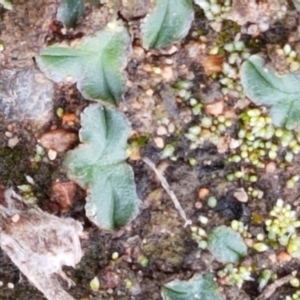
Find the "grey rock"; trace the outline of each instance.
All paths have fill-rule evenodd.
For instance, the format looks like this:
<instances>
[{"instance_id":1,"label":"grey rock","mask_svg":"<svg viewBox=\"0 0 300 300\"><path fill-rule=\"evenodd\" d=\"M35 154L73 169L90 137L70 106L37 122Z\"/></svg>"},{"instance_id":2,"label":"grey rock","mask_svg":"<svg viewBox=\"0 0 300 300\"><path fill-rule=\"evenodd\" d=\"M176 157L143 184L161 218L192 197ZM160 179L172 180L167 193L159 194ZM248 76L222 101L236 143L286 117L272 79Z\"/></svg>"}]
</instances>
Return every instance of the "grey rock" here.
<instances>
[{"instance_id":1,"label":"grey rock","mask_svg":"<svg viewBox=\"0 0 300 300\"><path fill-rule=\"evenodd\" d=\"M54 84L34 67L28 67L21 69L4 69L0 71L0 112L6 120L19 120L17 121L31 120L40 123L45 123L49 121L52 115L53 109L53 105L52 101L54 94Z\"/></svg>"}]
</instances>

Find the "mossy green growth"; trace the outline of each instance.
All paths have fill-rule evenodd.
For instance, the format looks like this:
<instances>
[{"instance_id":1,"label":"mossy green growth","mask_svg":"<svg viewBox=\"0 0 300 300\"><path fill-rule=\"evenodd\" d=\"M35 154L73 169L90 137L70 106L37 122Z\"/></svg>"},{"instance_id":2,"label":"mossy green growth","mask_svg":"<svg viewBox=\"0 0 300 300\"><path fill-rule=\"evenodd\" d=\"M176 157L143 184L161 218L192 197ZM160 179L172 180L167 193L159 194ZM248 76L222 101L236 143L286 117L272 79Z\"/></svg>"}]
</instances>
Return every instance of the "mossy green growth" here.
<instances>
[{"instance_id":1,"label":"mossy green growth","mask_svg":"<svg viewBox=\"0 0 300 300\"><path fill-rule=\"evenodd\" d=\"M29 161L30 152L27 147L18 146L12 149L8 147L4 147L0 148L0 182L12 182L16 184L20 184L24 183L24 175L30 168L30 159Z\"/></svg>"},{"instance_id":2,"label":"mossy green growth","mask_svg":"<svg viewBox=\"0 0 300 300\"><path fill-rule=\"evenodd\" d=\"M241 288L245 280L246 281L252 281L253 279L251 276L252 268L250 267L242 266L234 267L233 264L227 264L224 269L220 270L217 274L220 279L221 282L227 285L231 285L236 286L239 288Z\"/></svg>"}]
</instances>

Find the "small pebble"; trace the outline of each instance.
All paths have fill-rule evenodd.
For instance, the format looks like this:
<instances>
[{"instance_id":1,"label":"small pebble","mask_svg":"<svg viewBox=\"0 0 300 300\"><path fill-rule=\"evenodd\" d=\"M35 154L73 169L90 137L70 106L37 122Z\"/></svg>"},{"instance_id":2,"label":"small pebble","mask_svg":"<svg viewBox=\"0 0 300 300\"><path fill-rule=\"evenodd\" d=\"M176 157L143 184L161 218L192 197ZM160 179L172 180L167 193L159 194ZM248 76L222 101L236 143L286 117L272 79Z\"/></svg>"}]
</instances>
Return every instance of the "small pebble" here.
<instances>
[{"instance_id":1,"label":"small pebble","mask_svg":"<svg viewBox=\"0 0 300 300\"><path fill-rule=\"evenodd\" d=\"M178 48L174 45L172 46L171 47L168 51L168 55L171 55L177 52L178 50Z\"/></svg>"},{"instance_id":2,"label":"small pebble","mask_svg":"<svg viewBox=\"0 0 300 300\"><path fill-rule=\"evenodd\" d=\"M146 95L150 97L153 96L154 91L152 89L148 89L145 93Z\"/></svg>"},{"instance_id":3,"label":"small pebble","mask_svg":"<svg viewBox=\"0 0 300 300\"><path fill-rule=\"evenodd\" d=\"M13 137L13 133L9 131L6 131L5 134L6 137L9 138Z\"/></svg>"},{"instance_id":4,"label":"small pebble","mask_svg":"<svg viewBox=\"0 0 300 300\"><path fill-rule=\"evenodd\" d=\"M167 58L167 60L166 58L164 62L167 63L165 64L172 65L174 63L173 59Z\"/></svg>"},{"instance_id":5,"label":"small pebble","mask_svg":"<svg viewBox=\"0 0 300 300\"><path fill-rule=\"evenodd\" d=\"M201 209L203 205L202 204L200 201L197 201L195 204L195 208L197 209Z\"/></svg>"},{"instance_id":6,"label":"small pebble","mask_svg":"<svg viewBox=\"0 0 300 300\"><path fill-rule=\"evenodd\" d=\"M14 148L19 142L19 138L16 136L14 137L9 139L8 142L8 147L10 148Z\"/></svg>"},{"instance_id":7,"label":"small pebble","mask_svg":"<svg viewBox=\"0 0 300 300\"><path fill-rule=\"evenodd\" d=\"M276 163L274 162L270 162L266 165L265 169L267 173L274 173L276 170Z\"/></svg>"},{"instance_id":8,"label":"small pebble","mask_svg":"<svg viewBox=\"0 0 300 300\"><path fill-rule=\"evenodd\" d=\"M62 116L62 122L63 124L67 124L69 125L74 124L77 120L77 116L73 113L64 113Z\"/></svg>"},{"instance_id":9,"label":"small pebble","mask_svg":"<svg viewBox=\"0 0 300 300\"><path fill-rule=\"evenodd\" d=\"M18 214L14 214L16 215L13 215L11 219L13 221L11 222L17 223L20 219L20 215Z\"/></svg>"},{"instance_id":10,"label":"small pebble","mask_svg":"<svg viewBox=\"0 0 300 300\"><path fill-rule=\"evenodd\" d=\"M236 191L234 193L234 197L240 202L244 203L248 202L248 195L244 189L245 188L238 188L240 189L236 189Z\"/></svg>"},{"instance_id":11,"label":"small pebble","mask_svg":"<svg viewBox=\"0 0 300 300\"><path fill-rule=\"evenodd\" d=\"M237 140L232 138L230 141L229 146L230 149L235 149L239 147L240 146L242 142L241 140Z\"/></svg>"},{"instance_id":12,"label":"small pebble","mask_svg":"<svg viewBox=\"0 0 300 300\"><path fill-rule=\"evenodd\" d=\"M155 145L159 148L162 149L164 148L164 142L163 138L159 137L155 137L154 140Z\"/></svg>"},{"instance_id":13,"label":"small pebble","mask_svg":"<svg viewBox=\"0 0 300 300\"><path fill-rule=\"evenodd\" d=\"M115 260L119 258L119 253L117 252L113 252L112 255L112 259Z\"/></svg>"},{"instance_id":14,"label":"small pebble","mask_svg":"<svg viewBox=\"0 0 300 300\"><path fill-rule=\"evenodd\" d=\"M224 107L224 103L223 101L219 101L211 104L206 105L205 109L206 113L216 116L217 115L221 115L223 113Z\"/></svg>"},{"instance_id":15,"label":"small pebble","mask_svg":"<svg viewBox=\"0 0 300 300\"><path fill-rule=\"evenodd\" d=\"M52 161L56 159L57 155L57 152L51 149L50 149L47 154L50 161L51 160Z\"/></svg>"},{"instance_id":16,"label":"small pebble","mask_svg":"<svg viewBox=\"0 0 300 300\"><path fill-rule=\"evenodd\" d=\"M168 132L165 126L159 126L157 129L156 133L158 134L156 135L164 136L162 135L167 135L168 133Z\"/></svg>"},{"instance_id":17,"label":"small pebble","mask_svg":"<svg viewBox=\"0 0 300 300\"><path fill-rule=\"evenodd\" d=\"M246 245L250 248L252 248L254 243L253 239L249 238L244 238L244 241Z\"/></svg>"},{"instance_id":18,"label":"small pebble","mask_svg":"<svg viewBox=\"0 0 300 300\"><path fill-rule=\"evenodd\" d=\"M281 264L291 261L292 257L285 251L280 251L277 255L277 261Z\"/></svg>"},{"instance_id":19,"label":"small pebble","mask_svg":"<svg viewBox=\"0 0 300 300\"><path fill-rule=\"evenodd\" d=\"M10 289L14 289L14 284L9 282L7 285L8 288Z\"/></svg>"},{"instance_id":20,"label":"small pebble","mask_svg":"<svg viewBox=\"0 0 300 300\"><path fill-rule=\"evenodd\" d=\"M200 188L198 192L198 195L199 199L203 200L209 193L209 189L207 188Z\"/></svg>"},{"instance_id":21,"label":"small pebble","mask_svg":"<svg viewBox=\"0 0 300 300\"><path fill-rule=\"evenodd\" d=\"M30 176L29 175L25 175L25 178L27 182L31 185L34 185L35 183L34 179Z\"/></svg>"},{"instance_id":22,"label":"small pebble","mask_svg":"<svg viewBox=\"0 0 300 300\"><path fill-rule=\"evenodd\" d=\"M170 133L174 133L175 131L175 125L173 123L169 123L168 128L168 132Z\"/></svg>"},{"instance_id":23,"label":"small pebble","mask_svg":"<svg viewBox=\"0 0 300 300\"><path fill-rule=\"evenodd\" d=\"M206 225L208 222L209 221L207 217L203 216L199 216L198 220L199 220L201 224Z\"/></svg>"},{"instance_id":24,"label":"small pebble","mask_svg":"<svg viewBox=\"0 0 300 300\"><path fill-rule=\"evenodd\" d=\"M152 69L153 73L158 74L156 75L160 75L162 72L161 68L157 67L153 67Z\"/></svg>"},{"instance_id":25,"label":"small pebble","mask_svg":"<svg viewBox=\"0 0 300 300\"><path fill-rule=\"evenodd\" d=\"M173 80L174 78L173 68L169 66L165 66L164 68L163 66L162 73L163 74L161 74L164 80L168 82Z\"/></svg>"}]
</instances>

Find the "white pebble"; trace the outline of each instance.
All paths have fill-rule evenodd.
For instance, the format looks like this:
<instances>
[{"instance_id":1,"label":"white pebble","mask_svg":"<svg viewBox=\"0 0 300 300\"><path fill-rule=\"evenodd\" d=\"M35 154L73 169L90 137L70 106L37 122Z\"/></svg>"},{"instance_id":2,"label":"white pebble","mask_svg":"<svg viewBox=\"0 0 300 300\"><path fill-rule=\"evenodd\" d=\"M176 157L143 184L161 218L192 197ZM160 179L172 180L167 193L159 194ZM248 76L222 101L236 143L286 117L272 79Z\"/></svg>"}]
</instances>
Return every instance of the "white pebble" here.
<instances>
[{"instance_id":1,"label":"white pebble","mask_svg":"<svg viewBox=\"0 0 300 300\"><path fill-rule=\"evenodd\" d=\"M175 129L175 125L172 123L171 122L168 126L168 132L170 133L174 133Z\"/></svg>"},{"instance_id":2,"label":"white pebble","mask_svg":"<svg viewBox=\"0 0 300 300\"><path fill-rule=\"evenodd\" d=\"M203 216L199 216L198 221L199 219L200 223L203 223L201 224L206 225L208 222L209 221L207 217Z\"/></svg>"},{"instance_id":3,"label":"white pebble","mask_svg":"<svg viewBox=\"0 0 300 300\"><path fill-rule=\"evenodd\" d=\"M13 135L13 133L8 131L7 132L6 130L5 135L7 138L11 138Z\"/></svg>"},{"instance_id":4,"label":"white pebble","mask_svg":"<svg viewBox=\"0 0 300 300\"><path fill-rule=\"evenodd\" d=\"M157 130L157 135L163 136L161 135L167 135L168 132L165 126L159 126Z\"/></svg>"},{"instance_id":5,"label":"white pebble","mask_svg":"<svg viewBox=\"0 0 300 300\"><path fill-rule=\"evenodd\" d=\"M8 147L10 148L14 148L19 142L19 138L16 136L14 137L9 139L8 142Z\"/></svg>"},{"instance_id":6,"label":"white pebble","mask_svg":"<svg viewBox=\"0 0 300 300\"><path fill-rule=\"evenodd\" d=\"M9 282L7 285L7 286L9 289L13 289L14 288L14 284Z\"/></svg>"},{"instance_id":7,"label":"white pebble","mask_svg":"<svg viewBox=\"0 0 300 300\"><path fill-rule=\"evenodd\" d=\"M48 154L49 161L50 159L51 161L55 160L57 156L57 152L51 149L50 149L47 154Z\"/></svg>"},{"instance_id":8,"label":"white pebble","mask_svg":"<svg viewBox=\"0 0 300 300\"><path fill-rule=\"evenodd\" d=\"M164 140L160 137L155 137L154 140L154 142L157 148L162 149L164 148Z\"/></svg>"}]
</instances>

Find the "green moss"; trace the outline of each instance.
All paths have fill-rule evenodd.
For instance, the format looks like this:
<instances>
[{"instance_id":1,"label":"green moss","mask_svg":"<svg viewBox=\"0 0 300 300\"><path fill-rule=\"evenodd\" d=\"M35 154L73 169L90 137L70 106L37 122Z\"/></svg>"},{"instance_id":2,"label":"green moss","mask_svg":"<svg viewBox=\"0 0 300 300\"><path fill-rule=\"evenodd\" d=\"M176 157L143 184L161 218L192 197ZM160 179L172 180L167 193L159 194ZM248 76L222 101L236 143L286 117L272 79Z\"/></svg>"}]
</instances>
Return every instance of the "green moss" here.
<instances>
[{"instance_id":1,"label":"green moss","mask_svg":"<svg viewBox=\"0 0 300 300\"><path fill-rule=\"evenodd\" d=\"M220 55L225 54L221 52L225 50L222 49L226 43L232 42L232 37L236 35L239 31L240 32L241 27L237 24L235 22L228 20L226 20L223 22L222 29L219 33L216 40L216 45L220 47L221 48L219 52Z\"/></svg>"},{"instance_id":2,"label":"green moss","mask_svg":"<svg viewBox=\"0 0 300 300\"><path fill-rule=\"evenodd\" d=\"M25 147L17 147L13 149L6 147L2 147L0 150L0 182L6 182L10 181L16 184L21 184L24 180L24 176L30 167L29 154L29 150Z\"/></svg>"}]
</instances>

